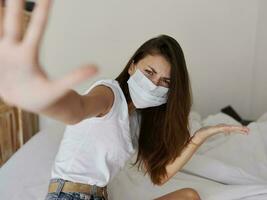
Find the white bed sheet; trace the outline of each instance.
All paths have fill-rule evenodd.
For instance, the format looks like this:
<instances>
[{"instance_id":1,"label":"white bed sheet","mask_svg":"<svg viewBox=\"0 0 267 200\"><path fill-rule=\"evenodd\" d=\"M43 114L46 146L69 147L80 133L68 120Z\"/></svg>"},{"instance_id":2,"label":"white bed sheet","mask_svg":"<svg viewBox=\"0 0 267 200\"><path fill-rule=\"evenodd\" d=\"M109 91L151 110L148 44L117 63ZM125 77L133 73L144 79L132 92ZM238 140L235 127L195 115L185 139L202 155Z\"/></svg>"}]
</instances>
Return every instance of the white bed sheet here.
<instances>
[{"instance_id":1,"label":"white bed sheet","mask_svg":"<svg viewBox=\"0 0 267 200\"><path fill-rule=\"evenodd\" d=\"M125 168L113 181L108 187L110 200L147 200L181 188L188 187L195 188L199 192L202 199L209 200L232 200L236 199L251 200L258 200L267 199L267 167L266 163L267 133L267 121L261 119L261 122L251 124L250 127L253 133L249 136L236 135L226 136L221 135L216 138L212 138L203 145L189 163L185 166L183 171L180 172L167 183L160 187L152 185L148 177L144 177L142 173L131 167L128 163ZM53 128L47 129L42 131L35 136L6 163L0 170L0 199L11 200L43 200L46 194L50 175L51 168L63 131L63 126L61 130ZM195 123L192 129L205 125L210 125L218 123L225 123L232 119L221 113L216 115L210 116L203 121L199 118L194 120Z\"/></svg>"}]
</instances>

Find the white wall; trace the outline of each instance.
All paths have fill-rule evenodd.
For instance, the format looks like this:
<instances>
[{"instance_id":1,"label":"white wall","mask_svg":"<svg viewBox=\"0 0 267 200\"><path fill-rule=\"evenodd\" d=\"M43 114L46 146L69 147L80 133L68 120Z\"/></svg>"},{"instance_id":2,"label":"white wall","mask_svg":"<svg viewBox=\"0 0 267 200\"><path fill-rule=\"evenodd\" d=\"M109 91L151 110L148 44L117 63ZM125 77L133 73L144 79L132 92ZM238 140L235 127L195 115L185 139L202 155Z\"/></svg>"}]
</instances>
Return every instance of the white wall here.
<instances>
[{"instance_id":1,"label":"white wall","mask_svg":"<svg viewBox=\"0 0 267 200\"><path fill-rule=\"evenodd\" d=\"M54 4L49 25L44 40L42 51L42 60L48 73L54 78L61 76L83 63L94 62L99 64L101 72L94 80L90 80L75 88L79 92L84 91L95 80L104 77L115 78L125 65L128 60L134 52L144 41L160 34L168 34L176 38L181 45L185 53L189 72L191 77L194 97L194 103L193 108L198 111L204 116L217 112L223 107L230 104L245 118L251 118L258 117L263 111L267 111L266 104L261 102L267 102L267 95L263 96L262 83L266 81L263 77L267 70L263 66L264 50L267 46L262 44L261 40L266 39L266 27L262 26L267 22L259 19L266 17L263 7L258 17L258 8L266 5L263 0L259 4L258 0L175 0L137 0L133 1L119 0L111 0L107 1L101 0L56 0ZM42 116L41 121L41 128L47 126L51 121ZM260 32L265 28L265 34ZM253 99L251 94L257 95ZM254 62L256 67L254 70Z\"/></svg>"},{"instance_id":2,"label":"white wall","mask_svg":"<svg viewBox=\"0 0 267 200\"><path fill-rule=\"evenodd\" d=\"M259 15L257 27L257 34L255 46L255 52L254 69L252 87L251 113L252 117L256 118L258 117L260 113L262 113L267 110L267 53L267 1L265 0L260 0L259 3Z\"/></svg>"}]
</instances>

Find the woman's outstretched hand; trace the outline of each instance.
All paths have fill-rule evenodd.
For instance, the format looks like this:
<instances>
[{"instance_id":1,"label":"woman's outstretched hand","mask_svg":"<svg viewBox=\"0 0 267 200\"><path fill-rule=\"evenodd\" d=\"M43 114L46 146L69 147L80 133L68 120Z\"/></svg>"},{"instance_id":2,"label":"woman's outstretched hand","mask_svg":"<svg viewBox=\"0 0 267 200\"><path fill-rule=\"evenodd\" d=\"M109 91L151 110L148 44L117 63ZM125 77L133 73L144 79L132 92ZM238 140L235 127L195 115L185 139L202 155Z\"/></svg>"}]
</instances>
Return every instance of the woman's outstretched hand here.
<instances>
[{"instance_id":1,"label":"woman's outstretched hand","mask_svg":"<svg viewBox=\"0 0 267 200\"><path fill-rule=\"evenodd\" d=\"M91 77L97 72L97 68L93 65L84 66L76 70L62 78L57 80L49 80L46 74L39 63L39 52L41 40L44 34L45 29L52 0L38 0L28 28L23 38L22 27L24 0L8 0L6 4L6 8L4 13L2 0L0 2L0 85L0 97L7 103L11 105L17 106L28 111L37 112L45 108L57 100L65 94L75 85L82 82Z\"/></svg>"},{"instance_id":2,"label":"woman's outstretched hand","mask_svg":"<svg viewBox=\"0 0 267 200\"><path fill-rule=\"evenodd\" d=\"M201 128L195 132L194 136L191 139L192 142L199 145L203 143L205 140L214 135L221 133L229 134L233 132L236 133L240 133L248 136L249 130L250 129L244 126L229 125L225 124L219 124L215 126L209 126Z\"/></svg>"}]
</instances>

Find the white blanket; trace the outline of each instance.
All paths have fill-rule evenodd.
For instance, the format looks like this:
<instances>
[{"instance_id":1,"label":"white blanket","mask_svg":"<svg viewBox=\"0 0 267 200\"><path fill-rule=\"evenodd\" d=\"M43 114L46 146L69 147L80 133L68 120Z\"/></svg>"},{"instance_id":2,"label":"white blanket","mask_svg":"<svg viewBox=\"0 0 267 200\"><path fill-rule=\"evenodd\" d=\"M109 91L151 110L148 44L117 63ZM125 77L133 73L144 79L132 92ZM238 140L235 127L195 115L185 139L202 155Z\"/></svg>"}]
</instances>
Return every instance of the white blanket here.
<instances>
[{"instance_id":1,"label":"white blanket","mask_svg":"<svg viewBox=\"0 0 267 200\"><path fill-rule=\"evenodd\" d=\"M228 136L221 134L211 138L205 143L201 147L186 166L166 184L160 187L152 185L148 177L145 176L135 168L131 168L129 163L113 181L108 187L110 200L149 200L175 190L190 186L199 192L202 199L207 200L235 200L239 199L248 200L260 200L267 199L267 165L266 161L267 145L267 120L261 118L260 122L250 124L251 134L247 136L235 134ZM48 129L40 132L18 151L0 170L0 199L11 200L43 200L46 195L51 168L60 140L62 136L63 130ZM201 126L212 125L222 123L239 124L231 118L219 112L217 115L212 115L202 121L198 115L192 115L191 127L192 132Z\"/></svg>"}]
</instances>

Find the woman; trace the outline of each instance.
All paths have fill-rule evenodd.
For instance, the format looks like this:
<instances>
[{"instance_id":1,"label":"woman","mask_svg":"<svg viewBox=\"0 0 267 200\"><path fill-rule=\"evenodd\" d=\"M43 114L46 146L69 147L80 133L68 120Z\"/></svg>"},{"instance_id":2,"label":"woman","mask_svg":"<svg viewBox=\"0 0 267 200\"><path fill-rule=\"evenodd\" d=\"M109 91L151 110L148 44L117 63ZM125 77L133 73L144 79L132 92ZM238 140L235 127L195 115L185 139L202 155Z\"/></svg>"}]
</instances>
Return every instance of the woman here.
<instances>
[{"instance_id":1,"label":"woman","mask_svg":"<svg viewBox=\"0 0 267 200\"><path fill-rule=\"evenodd\" d=\"M138 154L135 164L149 174L153 184L162 185L179 171L203 142L211 136L221 132L228 133L233 131L247 134L249 128L222 124L216 126L200 128L191 139L188 128L188 117L191 105L190 83L183 52L176 40L168 36L164 35L146 41L133 55L120 75L114 80L109 79L96 81L82 96L70 88L92 76L97 72L96 67L92 65L83 67L59 80L49 80L46 74L41 67L38 57L40 42L44 31L51 0L39 0L28 29L26 35L22 37L21 24L23 0L7 1L7 8L4 21L2 11L0 13L0 35L1 39L0 48L0 96L8 103L29 111L45 115L68 124L65 131L52 171L52 175L46 200L59 199L96 199L107 199L106 186L137 150ZM200 199L198 194L193 188L184 188L157 198L157 200L179 200Z\"/></svg>"}]
</instances>

